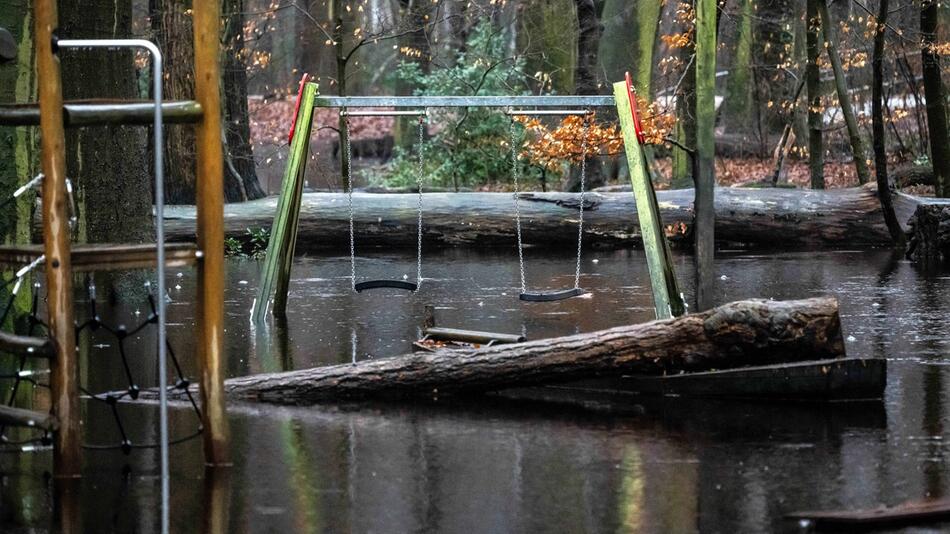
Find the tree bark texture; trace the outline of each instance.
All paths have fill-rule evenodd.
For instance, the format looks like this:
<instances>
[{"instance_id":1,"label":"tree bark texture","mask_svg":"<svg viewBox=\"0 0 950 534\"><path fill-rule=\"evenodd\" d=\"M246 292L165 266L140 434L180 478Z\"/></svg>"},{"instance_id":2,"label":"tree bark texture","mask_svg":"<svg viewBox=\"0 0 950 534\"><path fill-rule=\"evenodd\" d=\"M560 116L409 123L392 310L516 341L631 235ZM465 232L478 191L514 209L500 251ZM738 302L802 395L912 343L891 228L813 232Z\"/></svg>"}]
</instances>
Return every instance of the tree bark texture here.
<instances>
[{"instance_id":1,"label":"tree bark texture","mask_svg":"<svg viewBox=\"0 0 950 534\"><path fill-rule=\"evenodd\" d=\"M716 115L715 96L717 33L717 0L696 0L696 136L695 201L694 246L698 280L697 288L697 305L700 310L707 309L711 304L710 298L714 283L712 279L715 245L715 131Z\"/></svg>"},{"instance_id":2,"label":"tree bark texture","mask_svg":"<svg viewBox=\"0 0 950 534\"><path fill-rule=\"evenodd\" d=\"M948 134L948 120L946 103L941 75L940 57L936 50L939 13L937 0L922 0L920 23L922 54L922 65L929 137L930 141L931 157L936 179L936 194L941 197L950 197L950 134Z\"/></svg>"},{"instance_id":3,"label":"tree bark texture","mask_svg":"<svg viewBox=\"0 0 950 534\"><path fill-rule=\"evenodd\" d=\"M140 243L153 239L153 223L151 211L154 178L150 163L147 132L144 128L131 126L100 126L67 131L66 140L67 171L76 191L80 220L79 241ZM109 50L69 50L61 53L62 73L65 100L101 97L136 99L141 96L132 52ZM132 16L132 0L113 2L74 1L60 3L60 35L76 38L124 38L131 34Z\"/></svg>"},{"instance_id":4,"label":"tree bark texture","mask_svg":"<svg viewBox=\"0 0 950 534\"><path fill-rule=\"evenodd\" d=\"M824 180L823 116L820 71L818 60L821 51L820 40L820 18L817 6L817 0L806 0L806 57L806 71L805 75L807 91L808 154L811 185L812 189L824 189L825 185Z\"/></svg>"},{"instance_id":5,"label":"tree bark texture","mask_svg":"<svg viewBox=\"0 0 950 534\"><path fill-rule=\"evenodd\" d=\"M222 83L224 123L225 194L226 202L243 201L265 197L265 193L259 183L250 138L248 102L248 81L245 63L246 51L244 43L244 20L245 0L222 0L222 10L225 20L222 37L225 47L222 59L223 82Z\"/></svg>"},{"instance_id":6,"label":"tree bark texture","mask_svg":"<svg viewBox=\"0 0 950 534\"><path fill-rule=\"evenodd\" d=\"M894 211L892 199L892 188L888 176L885 127L883 109L884 96L883 91L883 72L885 36L889 4L888 0L879 0L879 9L875 34L872 61L872 116L873 144L875 159L876 182L885 222L896 245L902 247L904 243L904 233Z\"/></svg>"},{"instance_id":7,"label":"tree bark texture","mask_svg":"<svg viewBox=\"0 0 950 534\"><path fill-rule=\"evenodd\" d=\"M0 65L0 102L10 102L23 103L36 100L36 78L33 60L32 4L30 0L14 0L6 3L0 14L0 26L9 30L17 44L17 59ZM29 181L38 172L36 130L31 128L13 127L0 127L0 195L0 199L8 199L19 186ZM0 242L29 242L31 195L26 195L18 201L4 207L0 212Z\"/></svg>"},{"instance_id":8,"label":"tree bark texture","mask_svg":"<svg viewBox=\"0 0 950 534\"><path fill-rule=\"evenodd\" d=\"M818 191L781 188L773 189L716 188L716 238L720 244L742 244L764 247L880 246L891 243L874 186ZM508 247L515 248L514 204L510 193L428 193L424 195L424 249L447 247ZM356 243L362 248L395 248L413 250L416 245L416 196L411 194L354 194ZM521 204L525 244L560 248L577 243L577 193L524 193ZM642 247L634 197L629 193L586 193L584 244L588 246L618 247ZM349 227L346 195L341 193L305 193L302 200L297 251L348 251ZM694 225L693 190L657 191L661 217L673 245L692 246ZM242 238L248 228L270 228L276 208L277 198L271 197L225 207L225 230L228 236ZM192 206L171 206L166 211L166 227L170 240L194 240L195 212ZM906 221L924 199L898 193L893 197L899 220Z\"/></svg>"},{"instance_id":9,"label":"tree bark texture","mask_svg":"<svg viewBox=\"0 0 950 534\"><path fill-rule=\"evenodd\" d=\"M910 221L910 225L907 255L910 259L920 262L927 262L942 261L950 263L950 203L920 205Z\"/></svg>"},{"instance_id":10,"label":"tree bark texture","mask_svg":"<svg viewBox=\"0 0 950 534\"><path fill-rule=\"evenodd\" d=\"M671 319L574 335L493 347L469 352L445 351L413 353L397 357L277 373L255 375L225 380L225 387L229 400L268 402L282 404L310 404L350 399L417 397L430 398L457 394L470 394L531 385L564 383L581 379L622 374L655 375L807 360L844 357L845 351L836 299L826 297L792 301L747 300L730 303L711 310ZM141 399L155 395L152 391L143 393Z\"/></svg>"}]
</instances>

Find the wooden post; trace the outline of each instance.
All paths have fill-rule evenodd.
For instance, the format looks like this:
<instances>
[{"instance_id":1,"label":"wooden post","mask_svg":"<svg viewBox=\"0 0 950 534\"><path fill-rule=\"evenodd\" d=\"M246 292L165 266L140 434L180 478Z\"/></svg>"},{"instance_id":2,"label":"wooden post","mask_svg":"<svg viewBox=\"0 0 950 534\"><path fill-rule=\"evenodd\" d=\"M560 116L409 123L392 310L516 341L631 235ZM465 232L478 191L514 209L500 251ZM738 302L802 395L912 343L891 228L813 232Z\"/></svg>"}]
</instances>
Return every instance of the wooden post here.
<instances>
[{"instance_id":1,"label":"wooden post","mask_svg":"<svg viewBox=\"0 0 950 534\"><path fill-rule=\"evenodd\" d=\"M316 83L305 83L301 93L289 157L282 184L282 189L272 227L252 319L258 322L264 321L272 294L274 299L273 314L282 318L285 314L287 294L296 240L307 155L312 126L313 110L318 88Z\"/></svg>"},{"instance_id":2,"label":"wooden post","mask_svg":"<svg viewBox=\"0 0 950 534\"><path fill-rule=\"evenodd\" d=\"M223 383L225 357L223 344L224 334L224 300L223 159L221 133L219 36L220 16L220 0L204 0L194 3L193 18L195 61L195 96L204 113L196 128L196 171L197 241L204 260L199 264L197 338L202 406L203 439L206 464L225 465L230 463L228 422L226 416Z\"/></svg>"},{"instance_id":3,"label":"wooden post","mask_svg":"<svg viewBox=\"0 0 950 534\"><path fill-rule=\"evenodd\" d=\"M615 98L631 180L650 277L656 315L657 319L667 319L685 313L685 306L677 283L668 242L664 232L653 185L646 167L637 132L637 125L634 119L635 103L629 80L613 84Z\"/></svg>"},{"instance_id":4,"label":"wooden post","mask_svg":"<svg viewBox=\"0 0 950 534\"><path fill-rule=\"evenodd\" d=\"M56 0L35 0L35 39L40 115L42 169L45 176L42 187L42 213L47 292L48 322L49 335L56 346L56 353L51 363L51 376L50 383L54 414L61 423L54 437L54 475L58 477L79 477L81 466L80 442L81 444L77 354L75 344L72 276L67 208L65 146L62 100L62 86L59 62L52 48L52 36L58 25Z\"/></svg>"}]
</instances>

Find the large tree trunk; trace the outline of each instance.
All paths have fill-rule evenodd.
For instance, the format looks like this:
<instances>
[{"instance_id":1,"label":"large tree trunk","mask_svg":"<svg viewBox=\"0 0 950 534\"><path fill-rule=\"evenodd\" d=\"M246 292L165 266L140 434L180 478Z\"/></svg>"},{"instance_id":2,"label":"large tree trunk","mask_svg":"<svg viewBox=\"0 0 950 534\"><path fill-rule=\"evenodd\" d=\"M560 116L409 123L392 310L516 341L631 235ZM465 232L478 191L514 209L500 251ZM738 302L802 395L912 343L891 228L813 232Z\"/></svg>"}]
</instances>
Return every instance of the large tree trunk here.
<instances>
[{"instance_id":1,"label":"large tree trunk","mask_svg":"<svg viewBox=\"0 0 950 534\"><path fill-rule=\"evenodd\" d=\"M938 196L950 198L950 135L948 135L948 125L947 110L941 75L940 57L936 49L938 18L938 2L934 0L923 0L920 15L920 23L922 54L922 64L931 154L936 180L936 191Z\"/></svg>"},{"instance_id":2,"label":"large tree trunk","mask_svg":"<svg viewBox=\"0 0 950 534\"><path fill-rule=\"evenodd\" d=\"M576 95L593 95L601 92L601 78L598 74L597 68L598 62L597 57L598 47L603 28L598 16L597 9L593 0L575 0L576 12L578 27L577 56L576 67L574 79Z\"/></svg>"},{"instance_id":3,"label":"large tree trunk","mask_svg":"<svg viewBox=\"0 0 950 534\"><path fill-rule=\"evenodd\" d=\"M697 132L695 182L695 209L696 215L694 228L696 271L698 279L697 290L697 306L701 311L710 307L713 288L712 276L715 246L715 130L716 115L715 96L717 34L717 0L696 0L696 104L697 108L696 127Z\"/></svg>"},{"instance_id":4,"label":"large tree trunk","mask_svg":"<svg viewBox=\"0 0 950 534\"><path fill-rule=\"evenodd\" d=\"M225 198L228 202L243 201L265 197L265 193L259 183L250 138L248 103L248 83L246 66L244 60L246 52L244 41L244 0L223 0L222 5L222 12L225 17L225 23L222 38L225 45L222 61L223 87L222 109L224 116L223 124L225 129L223 137L224 142Z\"/></svg>"},{"instance_id":5,"label":"large tree trunk","mask_svg":"<svg viewBox=\"0 0 950 534\"><path fill-rule=\"evenodd\" d=\"M17 44L17 59L0 65L0 103L22 103L35 101L36 79L33 61L32 6L29 0L17 2L9 3L0 11L0 26L9 30ZM0 127L0 196L5 202L18 187L32 179L38 172L36 161L37 146L35 129L20 127ZM25 195L15 202L0 209L0 242L15 242L24 243L30 241L30 211L32 200L31 195Z\"/></svg>"},{"instance_id":6,"label":"large tree trunk","mask_svg":"<svg viewBox=\"0 0 950 534\"><path fill-rule=\"evenodd\" d=\"M294 371L256 375L225 380L225 389L230 400L270 402L284 404L308 404L346 399L407 397L428 398L457 394L478 393L523 386L560 383L606 375L633 374L654 375L816 359L836 358L845 356L837 300L828 297L794 301L749 300L731 303L709 311L676 318L576 335L494 347L468 353L449 351L410 354L396 357Z\"/></svg>"},{"instance_id":7,"label":"large tree trunk","mask_svg":"<svg viewBox=\"0 0 950 534\"><path fill-rule=\"evenodd\" d=\"M875 34L872 63L873 78L872 85L872 115L873 143L875 158L876 182L885 222L896 245L902 247L904 242L904 233L894 211L892 199L892 187L888 178L885 130L883 107L884 98L883 89L883 59L888 12L888 0L879 0L879 10Z\"/></svg>"},{"instance_id":8,"label":"large tree trunk","mask_svg":"<svg viewBox=\"0 0 950 534\"><path fill-rule=\"evenodd\" d=\"M224 38L229 50L223 57L223 138L226 201L232 202L262 197L264 193L256 177L249 131L247 105L247 79L243 63L243 0L224 0L224 14L231 14L225 26ZM163 90L167 99L185 100L194 98L194 59L193 32L190 10L191 2L187 0L149 0L152 30L165 59L165 77ZM168 125L165 130L165 161L171 163L166 166L165 183L165 197L168 204L193 204L195 200L195 138L193 125Z\"/></svg>"},{"instance_id":9,"label":"large tree trunk","mask_svg":"<svg viewBox=\"0 0 950 534\"><path fill-rule=\"evenodd\" d=\"M148 156L146 128L131 126L100 126L67 131L66 144L67 170L76 187L80 218L79 239L90 242L146 242L153 238L151 207L153 176ZM140 98L133 54L129 51L99 50L88 51L72 50L61 53L65 99L97 98ZM132 17L132 1L125 0L114 2L62 2L60 8L61 35L73 38L125 38L131 33Z\"/></svg>"},{"instance_id":10,"label":"large tree trunk","mask_svg":"<svg viewBox=\"0 0 950 534\"><path fill-rule=\"evenodd\" d=\"M184 0L150 0L150 18L154 37L164 56L164 77L163 88L164 98L170 100L185 100L194 99L194 59L192 20L189 12L191 3ZM165 168L165 201L170 204L195 204L195 137L193 125L167 125L165 129L165 161L170 163Z\"/></svg>"},{"instance_id":11,"label":"large tree trunk","mask_svg":"<svg viewBox=\"0 0 950 534\"><path fill-rule=\"evenodd\" d=\"M805 76L807 89L807 96L808 152L811 187L815 189L824 189L825 185L823 171L824 167L823 128L823 109L821 99L821 90L820 69L818 63L821 51L820 42L820 19L817 6L817 0L806 0L806 23L807 59Z\"/></svg>"},{"instance_id":12,"label":"large tree trunk","mask_svg":"<svg viewBox=\"0 0 950 534\"><path fill-rule=\"evenodd\" d=\"M820 190L716 188L716 240L722 244L745 244L766 247L879 246L891 243L874 187ZM508 193L428 193L424 195L424 249L429 250L446 247L509 247L514 253L515 231L512 196ZM361 247L413 250L416 245L416 196L409 194L355 194L354 205L357 239ZM579 195L567 193L525 193L521 205L525 244L561 248L577 243L576 213ZM587 193L584 245L611 247L642 247L634 198L630 193ZM345 193L304 193L302 201L297 251L346 251L349 243L349 220ZM691 247L694 227L693 190L657 191L662 220L672 243ZM240 238L248 228L270 228L276 210L275 197L225 206L225 230L228 236ZM174 206L167 209L166 226L170 239L181 241L194 239L194 207ZM906 221L923 199L897 193L894 198L899 220Z\"/></svg>"},{"instance_id":13,"label":"large tree trunk","mask_svg":"<svg viewBox=\"0 0 950 534\"><path fill-rule=\"evenodd\" d=\"M839 104L846 123L852 150L853 158L859 183L864 184L871 180L867 162L867 154L851 101L847 80L842 65L835 24L830 15L827 5L827 0L816 0L821 19L829 60L832 65Z\"/></svg>"}]
</instances>

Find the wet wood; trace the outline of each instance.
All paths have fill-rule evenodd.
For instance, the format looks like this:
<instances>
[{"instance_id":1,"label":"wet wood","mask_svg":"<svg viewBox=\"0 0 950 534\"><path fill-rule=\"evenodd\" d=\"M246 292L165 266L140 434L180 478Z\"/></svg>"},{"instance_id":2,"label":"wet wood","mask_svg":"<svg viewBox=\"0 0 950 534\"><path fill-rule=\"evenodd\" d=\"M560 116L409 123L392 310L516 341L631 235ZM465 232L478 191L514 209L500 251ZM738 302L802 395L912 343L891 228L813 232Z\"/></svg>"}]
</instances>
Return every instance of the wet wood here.
<instances>
[{"instance_id":1,"label":"wet wood","mask_svg":"<svg viewBox=\"0 0 950 534\"><path fill-rule=\"evenodd\" d=\"M950 520L950 500L943 500L908 502L892 507L880 507L871 509L834 511L807 511L788 514L786 518L802 521L806 521L814 528L820 530L866 530L884 528L891 528L916 524L943 522Z\"/></svg>"},{"instance_id":2,"label":"wet wood","mask_svg":"<svg viewBox=\"0 0 950 534\"><path fill-rule=\"evenodd\" d=\"M74 245L71 250L73 271L95 271L141 269L153 269L156 263L157 246L153 244L99 244ZM10 246L0 246L0 266L18 268L30 263L40 257L44 252L43 247L38 245L12 245ZM202 255L193 243L168 243L165 247L167 267L182 267L195 264Z\"/></svg>"},{"instance_id":3,"label":"wet wood","mask_svg":"<svg viewBox=\"0 0 950 534\"><path fill-rule=\"evenodd\" d=\"M83 127L105 125L152 125L154 118L154 103L150 101L99 99L84 99L64 102L62 108L65 127ZM0 126L23 126L38 125L40 121L39 105L31 104L0 104ZM196 123L202 118L202 107L196 101L167 101L162 104L163 121L167 124Z\"/></svg>"},{"instance_id":4,"label":"wet wood","mask_svg":"<svg viewBox=\"0 0 950 534\"><path fill-rule=\"evenodd\" d=\"M925 262L940 261L950 262L950 201L936 201L932 204L918 206L916 211L910 222L907 257L915 261Z\"/></svg>"},{"instance_id":5,"label":"wet wood","mask_svg":"<svg viewBox=\"0 0 950 534\"><path fill-rule=\"evenodd\" d=\"M52 358L55 354L55 347L51 339L38 337L22 336L0 331L0 352L8 354L29 356L41 358Z\"/></svg>"},{"instance_id":6,"label":"wet wood","mask_svg":"<svg viewBox=\"0 0 950 534\"><path fill-rule=\"evenodd\" d=\"M816 359L840 358L845 354L837 303L832 297L792 301L749 300L730 303L702 313L576 335L492 347L470 352L446 350L294 371L233 378L224 382L228 397L233 400L270 402L284 404L304 404L376 397L437 397L456 394L470 394L523 386L569 382L583 379L632 373L654 375ZM143 392L141 398L155 397L155 391Z\"/></svg>"},{"instance_id":7,"label":"wet wood","mask_svg":"<svg viewBox=\"0 0 950 534\"><path fill-rule=\"evenodd\" d=\"M195 58L195 96L205 113L196 128L196 164L197 242L204 255L199 267L197 322L197 352L200 371L200 396L202 404L203 443L206 463L213 465L225 465L230 463L228 419L226 415L223 384L226 362L224 351L224 247L223 208L224 204L222 134L220 95L220 0L204 0L193 5L193 27Z\"/></svg>"},{"instance_id":8,"label":"wet wood","mask_svg":"<svg viewBox=\"0 0 950 534\"><path fill-rule=\"evenodd\" d=\"M467 343L484 344L492 343L497 344L504 344L517 343L526 341L525 336L509 334L451 328L437 327L431 327L424 329L423 333L431 339L450 341L458 341Z\"/></svg>"},{"instance_id":9,"label":"wet wood","mask_svg":"<svg viewBox=\"0 0 950 534\"><path fill-rule=\"evenodd\" d=\"M81 443L78 368L73 307L73 289L67 204L62 86L59 60L52 50L53 31L59 27L56 0L34 0L34 30L41 136L41 165L45 178L42 185L42 214L45 261L49 337L55 342L57 351L51 366L50 387L54 414L60 422L60 429L54 434L53 476L68 478L79 477L81 472Z\"/></svg>"},{"instance_id":10,"label":"wet wood","mask_svg":"<svg viewBox=\"0 0 950 534\"><path fill-rule=\"evenodd\" d=\"M888 245L891 241L874 187L867 187L818 191L780 188L721 188L716 189L716 240L721 245L741 244L764 247L859 247ZM515 228L511 193L433 193L424 195L424 249L458 246L515 248ZM415 195L357 193L353 199L357 237L361 249L376 247L412 249L416 246ZM570 193L528 193L521 204L526 245L568 247L577 240L576 210L579 194ZM585 213L585 246L642 247L635 200L630 193L589 193ZM346 196L341 193L304 193L302 200L297 251L348 251L349 236ZM656 192L664 227L671 243L690 246L693 224L692 189ZM239 238L250 228L270 228L276 211L277 197L225 206L225 234ZM171 206L165 210L169 238L180 242L195 239L195 208L187 206ZM930 200L897 193L893 198L899 221L906 223L918 205Z\"/></svg>"},{"instance_id":11,"label":"wet wood","mask_svg":"<svg viewBox=\"0 0 950 534\"><path fill-rule=\"evenodd\" d=\"M4 405L0 405L0 424L5 425L33 428L37 428L49 431L56 431L59 427L57 419L48 413L41 413L19 408L12 407Z\"/></svg>"}]
</instances>

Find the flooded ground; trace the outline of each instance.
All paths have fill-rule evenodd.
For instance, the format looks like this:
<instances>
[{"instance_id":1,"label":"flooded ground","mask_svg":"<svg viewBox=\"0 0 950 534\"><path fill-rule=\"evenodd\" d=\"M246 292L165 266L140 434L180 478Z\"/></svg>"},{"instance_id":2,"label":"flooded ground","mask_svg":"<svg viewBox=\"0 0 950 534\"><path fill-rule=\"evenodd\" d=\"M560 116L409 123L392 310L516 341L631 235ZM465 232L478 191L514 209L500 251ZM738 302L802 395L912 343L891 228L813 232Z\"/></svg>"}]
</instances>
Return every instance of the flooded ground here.
<instances>
[{"instance_id":1,"label":"flooded ground","mask_svg":"<svg viewBox=\"0 0 950 534\"><path fill-rule=\"evenodd\" d=\"M753 297L784 299L831 294L840 298L848 354L888 358L888 386L884 403L780 404L645 399L611 412L496 401L421 405L387 404L290 407L243 405L230 409L235 465L225 476L205 477L199 440L188 441L172 448L172 526L174 532L232 531L237 532L608 532L754 532L797 529L781 516L803 509L866 507L948 495L950 351L950 270L925 271L883 251L766 254L723 252L717 258L718 302ZM229 265L227 342L230 376L393 356L406 352L420 331L424 304L434 304L440 325L518 333L534 338L570 334L652 319L644 257L640 251L591 251L583 259L582 284L592 296L548 304L521 303L517 298L518 262L514 254L449 251L427 256L422 291L414 295L386 292L350 293L347 257L302 258L296 263L286 324L254 329L247 318L257 285L258 262L233 260ZM86 532L158 532L158 452L144 448L125 456L119 451L86 451L85 476L78 488L76 523ZM49 532L55 491L43 474L50 466L49 452L0 455L0 531ZM194 377L192 318L193 273L171 273L170 337L187 373ZM89 391L126 387L113 340L96 333L82 342L88 349L82 372ZM527 253L529 286L556 288L573 284L573 258ZM157 409L153 406L121 405L124 428L136 445L155 441ZM414 276L414 257L377 255L359 260L359 278ZM118 434L107 407L87 403L86 440L101 444L117 443ZM133 340L130 362L136 380L145 386L156 382L150 333ZM134 324L148 311L142 303L126 302L100 311L107 322ZM193 412L174 408L171 434L183 437L196 429ZM687 295L693 294L691 258L678 255L677 270Z\"/></svg>"}]
</instances>

